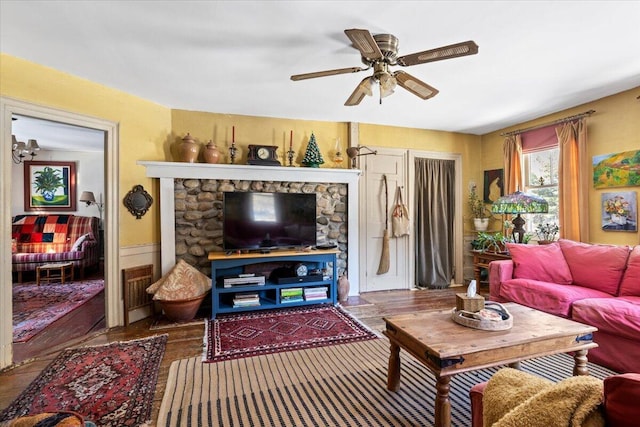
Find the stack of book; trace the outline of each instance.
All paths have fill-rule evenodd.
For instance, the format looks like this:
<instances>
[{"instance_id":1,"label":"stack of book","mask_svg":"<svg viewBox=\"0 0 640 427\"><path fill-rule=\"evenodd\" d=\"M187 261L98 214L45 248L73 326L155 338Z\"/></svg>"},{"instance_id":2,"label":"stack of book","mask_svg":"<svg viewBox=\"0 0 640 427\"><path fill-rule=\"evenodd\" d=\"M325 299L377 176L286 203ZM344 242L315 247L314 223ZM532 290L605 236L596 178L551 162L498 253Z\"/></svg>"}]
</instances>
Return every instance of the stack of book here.
<instances>
[{"instance_id":1,"label":"stack of book","mask_svg":"<svg viewBox=\"0 0 640 427\"><path fill-rule=\"evenodd\" d=\"M303 288L299 287L294 288L281 289L281 302L284 303L299 302L304 300L303 295Z\"/></svg>"},{"instance_id":2,"label":"stack of book","mask_svg":"<svg viewBox=\"0 0 640 427\"><path fill-rule=\"evenodd\" d=\"M326 286L321 286L317 287L308 287L304 289L304 298L306 301L321 300L327 299L327 295L328 289Z\"/></svg>"},{"instance_id":3,"label":"stack of book","mask_svg":"<svg viewBox=\"0 0 640 427\"><path fill-rule=\"evenodd\" d=\"M259 293L235 293L233 301L233 308L249 307L258 306L260 305Z\"/></svg>"}]
</instances>

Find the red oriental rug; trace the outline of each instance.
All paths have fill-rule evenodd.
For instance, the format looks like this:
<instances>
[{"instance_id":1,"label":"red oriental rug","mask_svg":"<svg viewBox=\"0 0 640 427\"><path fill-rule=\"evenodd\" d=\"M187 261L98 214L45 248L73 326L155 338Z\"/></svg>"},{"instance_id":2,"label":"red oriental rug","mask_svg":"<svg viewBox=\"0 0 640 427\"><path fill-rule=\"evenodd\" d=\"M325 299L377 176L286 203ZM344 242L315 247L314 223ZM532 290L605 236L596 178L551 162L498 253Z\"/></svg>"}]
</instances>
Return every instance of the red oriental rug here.
<instances>
[{"instance_id":1,"label":"red oriental rug","mask_svg":"<svg viewBox=\"0 0 640 427\"><path fill-rule=\"evenodd\" d=\"M212 362L315 347L346 343L377 338L375 334L339 307L328 305L312 306L253 312L249 313L222 315L206 322L205 335L206 346L203 356L203 362Z\"/></svg>"},{"instance_id":2,"label":"red oriental rug","mask_svg":"<svg viewBox=\"0 0 640 427\"><path fill-rule=\"evenodd\" d=\"M158 335L148 338L104 345L64 350L0 415L0 422L20 416L37 414L42 412L73 411L100 426L109 427L138 426L150 420L153 400L159 367L167 343L167 335Z\"/></svg>"},{"instance_id":3,"label":"red oriental rug","mask_svg":"<svg viewBox=\"0 0 640 427\"><path fill-rule=\"evenodd\" d=\"M78 281L66 284L51 284L38 286L34 284L14 284L12 289L13 295L13 342L26 342L49 325L79 307L104 290L104 279L99 279L92 280Z\"/></svg>"}]
</instances>

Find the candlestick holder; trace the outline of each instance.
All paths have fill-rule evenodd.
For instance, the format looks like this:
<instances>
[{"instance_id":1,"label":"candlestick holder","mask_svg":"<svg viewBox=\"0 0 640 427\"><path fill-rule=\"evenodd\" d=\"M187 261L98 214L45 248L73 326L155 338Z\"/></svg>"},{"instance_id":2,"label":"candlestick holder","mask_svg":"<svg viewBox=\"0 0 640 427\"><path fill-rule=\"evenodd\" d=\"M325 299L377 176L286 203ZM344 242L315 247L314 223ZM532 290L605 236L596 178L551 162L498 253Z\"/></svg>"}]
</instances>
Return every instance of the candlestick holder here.
<instances>
[{"instance_id":1,"label":"candlestick holder","mask_svg":"<svg viewBox=\"0 0 640 427\"><path fill-rule=\"evenodd\" d=\"M289 165L287 166L291 167L294 165L292 164L295 153L291 148L287 151L287 154Z\"/></svg>"},{"instance_id":2,"label":"candlestick holder","mask_svg":"<svg viewBox=\"0 0 640 427\"><path fill-rule=\"evenodd\" d=\"M237 147L236 149L235 143L232 143L229 149L230 157L230 163L233 164L234 164L237 152Z\"/></svg>"}]
</instances>

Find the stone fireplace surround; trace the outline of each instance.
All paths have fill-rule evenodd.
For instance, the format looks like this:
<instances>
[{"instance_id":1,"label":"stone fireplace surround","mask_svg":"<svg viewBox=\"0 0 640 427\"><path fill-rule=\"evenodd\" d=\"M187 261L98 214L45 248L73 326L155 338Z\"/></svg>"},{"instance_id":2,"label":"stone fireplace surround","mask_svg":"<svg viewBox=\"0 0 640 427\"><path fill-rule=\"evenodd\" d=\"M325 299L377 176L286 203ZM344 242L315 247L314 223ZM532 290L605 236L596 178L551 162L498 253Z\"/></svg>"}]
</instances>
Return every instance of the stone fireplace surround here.
<instances>
[{"instance_id":1,"label":"stone fireplace surround","mask_svg":"<svg viewBox=\"0 0 640 427\"><path fill-rule=\"evenodd\" d=\"M260 166L151 161L138 161L137 163L145 167L147 176L160 179L159 197L161 228L161 270L163 275L176 264L176 214L175 179L188 179L275 182L281 181L312 184L323 184L339 183L346 184L348 204L346 208L347 226L348 231L346 244L348 248L346 261L348 278L351 284L350 294L354 295L359 293L358 272L359 253L358 208L359 195L358 186L359 170L348 169Z\"/></svg>"}]
</instances>

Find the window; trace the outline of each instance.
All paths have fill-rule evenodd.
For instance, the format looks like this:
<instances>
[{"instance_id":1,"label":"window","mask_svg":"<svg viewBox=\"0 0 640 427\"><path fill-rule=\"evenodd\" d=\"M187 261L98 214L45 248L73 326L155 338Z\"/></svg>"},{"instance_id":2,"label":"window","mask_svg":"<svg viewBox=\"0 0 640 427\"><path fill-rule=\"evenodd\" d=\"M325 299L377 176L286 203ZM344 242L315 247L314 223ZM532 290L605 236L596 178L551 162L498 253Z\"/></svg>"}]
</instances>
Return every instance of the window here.
<instances>
[{"instance_id":1,"label":"window","mask_svg":"<svg viewBox=\"0 0 640 427\"><path fill-rule=\"evenodd\" d=\"M549 214L535 214L527 215L525 227L527 231L532 234L534 239L536 238L535 231L537 224L552 223L558 224L558 213L559 195L558 176L559 154L559 149L556 145L555 147L532 151L524 154L525 182L525 192L537 195L545 199L549 204Z\"/></svg>"}]
</instances>

